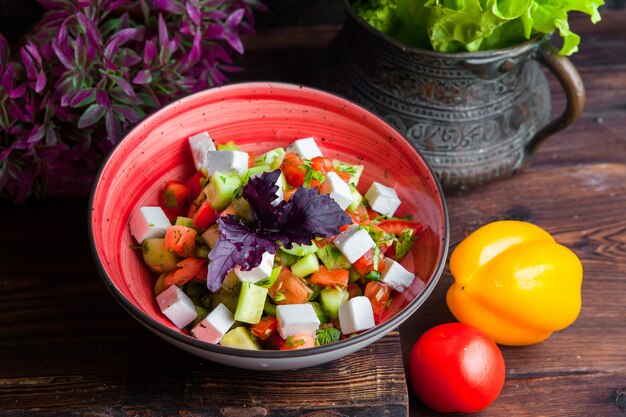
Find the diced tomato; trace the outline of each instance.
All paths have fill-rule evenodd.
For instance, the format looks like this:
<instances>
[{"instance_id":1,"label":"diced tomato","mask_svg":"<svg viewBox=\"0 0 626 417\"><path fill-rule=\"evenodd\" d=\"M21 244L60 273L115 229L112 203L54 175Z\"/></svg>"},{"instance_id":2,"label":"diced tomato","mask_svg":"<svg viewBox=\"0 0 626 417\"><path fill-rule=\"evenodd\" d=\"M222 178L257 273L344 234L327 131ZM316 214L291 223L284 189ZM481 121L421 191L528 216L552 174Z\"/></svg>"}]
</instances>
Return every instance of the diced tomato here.
<instances>
[{"instance_id":1,"label":"diced tomato","mask_svg":"<svg viewBox=\"0 0 626 417\"><path fill-rule=\"evenodd\" d=\"M252 168L254 166L255 162L255 156L254 152L248 151L250 152L247 152L249 157L248 160L248 168Z\"/></svg>"},{"instance_id":2,"label":"diced tomato","mask_svg":"<svg viewBox=\"0 0 626 417\"><path fill-rule=\"evenodd\" d=\"M369 222L367 209L361 204L359 204L355 210L351 210L347 211L347 214L351 217L354 224L368 224Z\"/></svg>"},{"instance_id":3,"label":"diced tomato","mask_svg":"<svg viewBox=\"0 0 626 417\"><path fill-rule=\"evenodd\" d=\"M354 268L361 276L363 276L372 271L382 272L385 268L384 257L383 253L379 253L379 256L376 270L374 267L374 252L372 248L368 252L352 264Z\"/></svg>"},{"instance_id":4,"label":"diced tomato","mask_svg":"<svg viewBox=\"0 0 626 417\"><path fill-rule=\"evenodd\" d=\"M349 224L345 224L347 225L343 225L339 227L340 232L344 232L346 230L352 225Z\"/></svg>"},{"instance_id":5,"label":"diced tomato","mask_svg":"<svg viewBox=\"0 0 626 417\"><path fill-rule=\"evenodd\" d=\"M278 324L277 319L271 316L266 316L261 319L259 323L253 324L250 328L251 333L259 339L263 341L267 340L270 336L276 332Z\"/></svg>"},{"instance_id":6,"label":"diced tomato","mask_svg":"<svg viewBox=\"0 0 626 417\"><path fill-rule=\"evenodd\" d=\"M277 304L303 304L307 302L314 291L306 285L301 279L296 276L287 268L283 268L273 286L269 288L268 293Z\"/></svg>"},{"instance_id":7,"label":"diced tomato","mask_svg":"<svg viewBox=\"0 0 626 417\"><path fill-rule=\"evenodd\" d=\"M204 175L200 170L187 180L185 184L189 191L190 195L190 199L196 199L202 191L203 187L201 182L205 179Z\"/></svg>"},{"instance_id":8,"label":"diced tomato","mask_svg":"<svg viewBox=\"0 0 626 417\"><path fill-rule=\"evenodd\" d=\"M347 290L349 295L349 298L354 298L354 297L363 295L363 293L361 287L356 283L352 283L347 286Z\"/></svg>"},{"instance_id":9,"label":"diced tomato","mask_svg":"<svg viewBox=\"0 0 626 417\"><path fill-rule=\"evenodd\" d=\"M164 279L164 290L173 285L180 286L195 278L202 278L206 281L207 267L207 260L193 257L189 257L184 259L177 264L177 269L168 273Z\"/></svg>"},{"instance_id":10,"label":"diced tomato","mask_svg":"<svg viewBox=\"0 0 626 417\"><path fill-rule=\"evenodd\" d=\"M311 165L314 170L324 174L331 172L335 172L342 180L348 183L351 177L349 173L344 172L336 170L332 163L332 162L329 158L321 157L316 157L311 160Z\"/></svg>"},{"instance_id":11,"label":"diced tomato","mask_svg":"<svg viewBox=\"0 0 626 417\"><path fill-rule=\"evenodd\" d=\"M308 348L315 347L315 337L309 334L300 334L296 335L290 336L285 340L285 345L279 349L281 350L295 350Z\"/></svg>"},{"instance_id":12,"label":"diced tomato","mask_svg":"<svg viewBox=\"0 0 626 417\"><path fill-rule=\"evenodd\" d=\"M201 229L206 229L210 226L215 223L219 215L219 213L213 208L208 200L205 200L200 206L194 215L192 221L194 227Z\"/></svg>"},{"instance_id":13,"label":"diced tomato","mask_svg":"<svg viewBox=\"0 0 626 417\"><path fill-rule=\"evenodd\" d=\"M286 153L280 168L282 171L288 184L296 188L303 185L305 177L304 161L295 153L290 152Z\"/></svg>"},{"instance_id":14,"label":"diced tomato","mask_svg":"<svg viewBox=\"0 0 626 417\"><path fill-rule=\"evenodd\" d=\"M280 350L284 347L286 343L284 339L277 333L273 333L267 340L266 344L265 345L266 349L271 350Z\"/></svg>"},{"instance_id":15,"label":"diced tomato","mask_svg":"<svg viewBox=\"0 0 626 417\"><path fill-rule=\"evenodd\" d=\"M380 321L383 312L387 305L390 295L392 291L392 287L388 285L378 281L370 281L366 286L364 295L369 299L373 309L375 321Z\"/></svg>"},{"instance_id":16,"label":"diced tomato","mask_svg":"<svg viewBox=\"0 0 626 417\"><path fill-rule=\"evenodd\" d=\"M371 209L372 208L367 208L367 215L370 221L375 219L381 216L381 214Z\"/></svg>"},{"instance_id":17,"label":"diced tomato","mask_svg":"<svg viewBox=\"0 0 626 417\"><path fill-rule=\"evenodd\" d=\"M180 181L175 181L171 180L166 182L165 188L159 197L159 204L170 221L175 221L177 217L186 213L190 198L190 192L188 187Z\"/></svg>"},{"instance_id":18,"label":"diced tomato","mask_svg":"<svg viewBox=\"0 0 626 417\"><path fill-rule=\"evenodd\" d=\"M349 275L349 271L346 269L335 269L329 270L324 266L320 266L320 269L312 274L312 275L309 279L309 283L313 284L317 284L325 286L339 286L344 287L348 285Z\"/></svg>"},{"instance_id":19,"label":"diced tomato","mask_svg":"<svg viewBox=\"0 0 626 417\"><path fill-rule=\"evenodd\" d=\"M424 227L422 223L413 221L405 220L384 220L377 225L385 231L385 232L397 235L401 235L405 230L409 229L413 229L413 236L416 236L424 230Z\"/></svg>"},{"instance_id":20,"label":"diced tomato","mask_svg":"<svg viewBox=\"0 0 626 417\"><path fill-rule=\"evenodd\" d=\"M195 241L197 233L194 229L180 225L175 225L167 228L164 243L164 249L182 257L188 257L193 255L195 247Z\"/></svg>"}]
</instances>

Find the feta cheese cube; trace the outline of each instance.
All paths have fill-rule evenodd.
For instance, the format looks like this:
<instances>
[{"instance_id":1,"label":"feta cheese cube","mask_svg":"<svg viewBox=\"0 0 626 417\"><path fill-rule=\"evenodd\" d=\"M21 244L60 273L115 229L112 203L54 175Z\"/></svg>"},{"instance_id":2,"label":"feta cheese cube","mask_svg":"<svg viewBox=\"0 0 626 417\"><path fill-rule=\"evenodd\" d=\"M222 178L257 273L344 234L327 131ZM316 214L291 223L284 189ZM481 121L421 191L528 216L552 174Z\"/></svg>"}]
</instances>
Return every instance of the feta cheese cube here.
<instances>
[{"instance_id":1,"label":"feta cheese cube","mask_svg":"<svg viewBox=\"0 0 626 417\"><path fill-rule=\"evenodd\" d=\"M279 204L280 202L284 200L284 190L283 186L286 182L282 172L281 172L279 176L276 181L276 186L277 184L278 188L276 192L277 197L270 203L275 206ZM262 172L253 175L250 177L251 179L259 176L263 174Z\"/></svg>"},{"instance_id":2,"label":"feta cheese cube","mask_svg":"<svg viewBox=\"0 0 626 417\"><path fill-rule=\"evenodd\" d=\"M346 335L366 330L375 326L373 309L369 299L364 296L357 296L350 299L345 303L340 306L338 314L340 327L343 334Z\"/></svg>"},{"instance_id":3,"label":"feta cheese cube","mask_svg":"<svg viewBox=\"0 0 626 417\"><path fill-rule=\"evenodd\" d=\"M326 178L324 182L320 187L320 193L327 194L339 205L342 210L345 210L353 201L352 193L348 184L342 180L337 173L331 171L326 174Z\"/></svg>"},{"instance_id":4,"label":"feta cheese cube","mask_svg":"<svg viewBox=\"0 0 626 417\"><path fill-rule=\"evenodd\" d=\"M377 182L373 182L365 195L372 209L377 212L388 216L392 216L400 205L401 201L398 197L395 189L388 187Z\"/></svg>"},{"instance_id":5,"label":"feta cheese cube","mask_svg":"<svg viewBox=\"0 0 626 417\"><path fill-rule=\"evenodd\" d=\"M312 136L307 138L299 139L295 141L287 148L286 152L292 152L297 153L301 158L310 160L314 158L319 156L323 156L322 152L317 145L315 140Z\"/></svg>"},{"instance_id":6,"label":"feta cheese cube","mask_svg":"<svg viewBox=\"0 0 626 417\"><path fill-rule=\"evenodd\" d=\"M263 252L262 259L260 264L249 271L243 271L239 265L234 268L235 273L241 282L249 282L254 283L259 281L270 276L272 272L274 261L275 255L268 252Z\"/></svg>"},{"instance_id":7,"label":"feta cheese cube","mask_svg":"<svg viewBox=\"0 0 626 417\"><path fill-rule=\"evenodd\" d=\"M404 268L401 264L387 257L385 261L386 266L384 271L381 276L381 281L393 287L397 292L402 292L411 285L415 277L413 273Z\"/></svg>"},{"instance_id":8,"label":"feta cheese cube","mask_svg":"<svg viewBox=\"0 0 626 417\"><path fill-rule=\"evenodd\" d=\"M197 171L208 168L207 155L209 151L216 151L215 145L210 135L206 132L202 132L188 138L188 140L192 156L194 161L194 165Z\"/></svg>"},{"instance_id":9,"label":"feta cheese cube","mask_svg":"<svg viewBox=\"0 0 626 417\"><path fill-rule=\"evenodd\" d=\"M199 339L209 343L217 344L235 322L234 315L224 304L221 303L213 310L197 325L191 330L192 334Z\"/></svg>"},{"instance_id":10,"label":"feta cheese cube","mask_svg":"<svg viewBox=\"0 0 626 417\"><path fill-rule=\"evenodd\" d=\"M359 227L359 225L354 224L336 237L335 244L346 257L352 265L354 263L369 250L375 246L375 242L365 230Z\"/></svg>"},{"instance_id":11,"label":"feta cheese cube","mask_svg":"<svg viewBox=\"0 0 626 417\"><path fill-rule=\"evenodd\" d=\"M207 154L207 167L208 175L211 176L216 171L228 173L235 171L240 174L244 172L248 169L248 161L249 157L248 152L227 150L219 150L215 151L209 151Z\"/></svg>"},{"instance_id":12,"label":"feta cheese cube","mask_svg":"<svg viewBox=\"0 0 626 417\"><path fill-rule=\"evenodd\" d=\"M179 328L183 328L193 321L197 317L197 313L191 299L178 287L174 285L171 286L156 297L157 302L163 314L167 317Z\"/></svg>"},{"instance_id":13,"label":"feta cheese cube","mask_svg":"<svg viewBox=\"0 0 626 417\"><path fill-rule=\"evenodd\" d=\"M140 245L145 239L152 238L156 238L165 236L166 230L171 224L161 207L155 206L143 206L130 217L129 224L130 231Z\"/></svg>"},{"instance_id":14,"label":"feta cheese cube","mask_svg":"<svg viewBox=\"0 0 626 417\"><path fill-rule=\"evenodd\" d=\"M276 317L278 321L278 330L280 335L285 339L290 336L301 334L309 334L314 336L320 325L320 321L312 305L308 304L287 304L283 305L277 305L276 310Z\"/></svg>"}]
</instances>

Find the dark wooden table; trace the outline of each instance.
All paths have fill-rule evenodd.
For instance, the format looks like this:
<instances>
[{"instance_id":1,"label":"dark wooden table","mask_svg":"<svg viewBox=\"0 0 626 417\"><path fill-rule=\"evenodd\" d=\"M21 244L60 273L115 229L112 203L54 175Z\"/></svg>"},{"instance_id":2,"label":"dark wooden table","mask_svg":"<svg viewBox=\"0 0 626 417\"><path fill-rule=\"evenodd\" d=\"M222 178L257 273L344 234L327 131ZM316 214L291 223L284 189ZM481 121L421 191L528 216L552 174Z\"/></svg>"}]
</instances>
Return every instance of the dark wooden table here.
<instances>
[{"instance_id":1,"label":"dark wooden table","mask_svg":"<svg viewBox=\"0 0 626 417\"><path fill-rule=\"evenodd\" d=\"M271 402L284 415L402 415L407 393L402 373L402 363L389 363L377 353L401 349L393 336L341 365L328 365L282 377L297 387L288 395L338 391L315 380L331 376L347 383L337 397L308 398L309 407L288 408L293 398L284 398L271 374L255 373L219 366L184 353L153 336L136 323L113 301L100 281L90 255L87 236L87 201L83 199L60 199L17 206L0 202L0 415L281 415L266 405ZM481 416L626 416L626 11L604 11L602 22L594 27L577 16L572 25L584 40L580 52L572 58L587 86L588 105L577 124L547 140L531 167L509 179L469 191L446 194L451 222L451 247L482 224L499 219L522 219L542 226L578 254L584 265L583 306L577 322L538 345L519 348L502 347L507 367L507 380L500 396ZM279 80L315 85L324 49L339 28L335 23L293 21L294 25L261 29L257 37L248 40L243 72L236 80ZM447 269L430 299L400 329L401 347L405 361L412 345L427 328L453 320L445 304L445 292L452 279ZM354 398L370 382L391 390L378 396L393 406L359 407ZM409 393L409 415L435 415ZM563 106L563 95L552 79L556 112ZM313 406L316 401L327 405L327 412ZM231 383L213 384L216 375ZM224 406L217 409L208 407L222 401ZM370 381L372 374L382 381Z\"/></svg>"}]
</instances>

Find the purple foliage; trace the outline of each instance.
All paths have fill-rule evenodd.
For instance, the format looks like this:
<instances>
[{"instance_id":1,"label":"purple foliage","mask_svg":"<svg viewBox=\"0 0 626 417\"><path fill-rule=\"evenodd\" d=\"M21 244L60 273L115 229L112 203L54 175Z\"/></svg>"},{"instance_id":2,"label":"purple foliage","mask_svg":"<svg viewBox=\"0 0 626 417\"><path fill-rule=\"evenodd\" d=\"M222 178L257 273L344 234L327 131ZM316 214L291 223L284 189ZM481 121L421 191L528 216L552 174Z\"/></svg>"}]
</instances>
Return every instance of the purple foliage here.
<instances>
[{"instance_id":1,"label":"purple foliage","mask_svg":"<svg viewBox=\"0 0 626 417\"><path fill-rule=\"evenodd\" d=\"M0 196L20 202L31 196L80 195L87 193L99 164L107 153L135 123L157 108L184 95L224 83L227 79L225 73L237 71L231 56L244 53L240 35L253 33L254 22L252 9L264 9L263 4L253 0L38 0L47 11L21 48L11 55L6 39L0 33Z\"/></svg>"}]
</instances>

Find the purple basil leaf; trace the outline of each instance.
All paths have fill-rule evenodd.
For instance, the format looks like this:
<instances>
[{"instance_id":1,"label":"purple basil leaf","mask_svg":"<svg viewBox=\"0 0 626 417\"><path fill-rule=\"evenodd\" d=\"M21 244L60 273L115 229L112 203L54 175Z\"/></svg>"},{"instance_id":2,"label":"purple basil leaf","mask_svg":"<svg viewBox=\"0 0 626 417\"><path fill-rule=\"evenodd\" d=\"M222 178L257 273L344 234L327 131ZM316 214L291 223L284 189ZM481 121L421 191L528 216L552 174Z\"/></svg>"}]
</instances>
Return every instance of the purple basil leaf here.
<instances>
[{"instance_id":1,"label":"purple basil leaf","mask_svg":"<svg viewBox=\"0 0 626 417\"><path fill-rule=\"evenodd\" d=\"M281 241L285 247L290 248L290 243L308 244L315 236L330 237L338 234L340 226L352 223L351 219L329 195L319 194L317 187L308 188L300 187L286 203L278 206L277 222L281 231L268 235L273 239Z\"/></svg>"},{"instance_id":2,"label":"purple basil leaf","mask_svg":"<svg viewBox=\"0 0 626 417\"><path fill-rule=\"evenodd\" d=\"M93 125L97 122L104 116L106 111L106 107L102 105L98 104L92 104L86 109L80 117L78 123L78 128L82 129Z\"/></svg>"},{"instance_id":3,"label":"purple basil leaf","mask_svg":"<svg viewBox=\"0 0 626 417\"><path fill-rule=\"evenodd\" d=\"M262 174L250 179L248 183L242 188L242 197L246 199L250 205L255 219L257 229L271 229L277 226L276 221L276 214L277 208L271 203L277 196L278 186L276 183L282 171L276 170L262 173ZM280 205L283 205L287 202L281 202Z\"/></svg>"},{"instance_id":4,"label":"purple basil leaf","mask_svg":"<svg viewBox=\"0 0 626 417\"><path fill-rule=\"evenodd\" d=\"M219 289L227 273L238 265L244 270L249 270L261 263L262 256L264 252L275 253L278 247L276 243L272 241L256 235L246 226L242 224L233 216L227 216L218 218L218 225L220 232L220 237L209 254L209 261L207 280L207 286L210 291L214 292Z\"/></svg>"}]
</instances>

